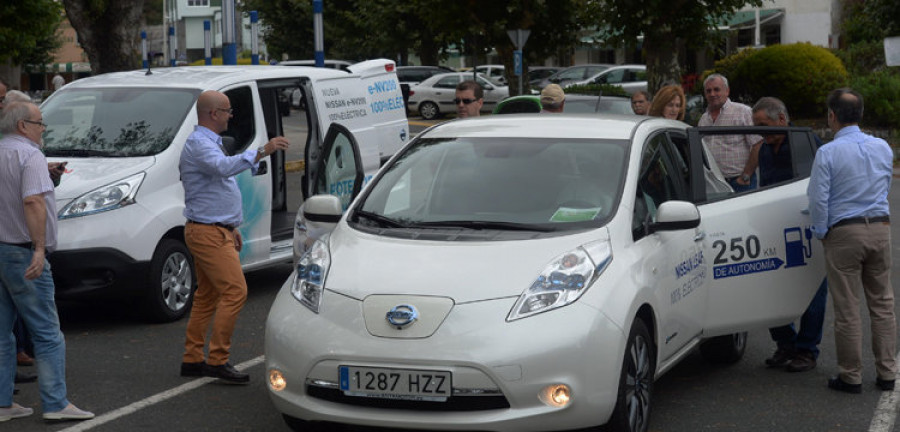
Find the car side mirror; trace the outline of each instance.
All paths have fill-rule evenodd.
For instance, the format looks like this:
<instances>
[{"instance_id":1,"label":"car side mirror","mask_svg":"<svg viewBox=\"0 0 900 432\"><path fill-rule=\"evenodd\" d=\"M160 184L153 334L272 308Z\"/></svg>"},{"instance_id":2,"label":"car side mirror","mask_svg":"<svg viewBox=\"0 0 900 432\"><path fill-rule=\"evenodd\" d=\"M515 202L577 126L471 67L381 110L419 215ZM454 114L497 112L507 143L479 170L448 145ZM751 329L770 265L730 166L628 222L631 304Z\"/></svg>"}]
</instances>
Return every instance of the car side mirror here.
<instances>
[{"instance_id":1,"label":"car side mirror","mask_svg":"<svg viewBox=\"0 0 900 432\"><path fill-rule=\"evenodd\" d=\"M310 197L302 204L296 217L293 235L293 257L295 265L303 255L314 243L318 239L332 231L340 220L342 213L341 199L334 195L321 194Z\"/></svg>"},{"instance_id":2,"label":"car side mirror","mask_svg":"<svg viewBox=\"0 0 900 432\"><path fill-rule=\"evenodd\" d=\"M649 229L650 232L683 230L699 227L700 222L700 216L698 208L692 202L672 200L661 203L657 210L656 222L650 224Z\"/></svg>"},{"instance_id":3,"label":"car side mirror","mask_svg":"<svg viewBox=\"0 0 900 432\"><path fill-rule=\"evenodd\" d=\"M318 222L335 223L340 220L342 213L342 207L340 199L337 196L328 194L324 194L311 197L303 204L303 216L307 221Z\"/></svg>"},{"instance_id":4,"label":"car side mirror","mask_svg":"<svg viewBox=\"0 0 900 432\"><path fill-rule=\"evenodd\" d=\"M483 86L483 89L489 91L494 89L493 85L485 84Z\"/></svg>"}]
</instances>

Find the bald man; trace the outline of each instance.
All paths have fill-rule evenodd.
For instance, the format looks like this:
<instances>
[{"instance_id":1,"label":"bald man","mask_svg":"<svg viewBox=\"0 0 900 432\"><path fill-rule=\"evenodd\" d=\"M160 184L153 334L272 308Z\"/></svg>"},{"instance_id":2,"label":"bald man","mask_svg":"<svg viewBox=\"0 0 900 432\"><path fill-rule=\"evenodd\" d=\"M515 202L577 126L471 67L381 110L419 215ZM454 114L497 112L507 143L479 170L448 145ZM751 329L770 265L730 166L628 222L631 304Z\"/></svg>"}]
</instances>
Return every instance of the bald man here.
<instances>
[{"instance_id":1,"label":"bald man","mask_svg":"<svg viewBox=\"0 0 900 432\"><path fill-rule=\"evenodd\" d=\"M246 301L247 289L239 257L243 239L238 228L242 222L241 194L234 176L247 169L256 174L259 161L277 151L287 149L290 143L283 137L275 137L262 147L231 156L226 155L220 134L227 130L229 120L233 115L230 101L225 94L215 91L204 91L197 100L198 125L187 140L182 151L179 168L185 193L185 242L193 257L197 275L198 285L186 331L185 349L181 369L181 376L203 376L214 377L228 383L245 384L249 382L249 375L236 370L229 362L231 339L238 314ZM209 333L208 358L204 359L204 347Z\"/></svg>"}]
</instances>

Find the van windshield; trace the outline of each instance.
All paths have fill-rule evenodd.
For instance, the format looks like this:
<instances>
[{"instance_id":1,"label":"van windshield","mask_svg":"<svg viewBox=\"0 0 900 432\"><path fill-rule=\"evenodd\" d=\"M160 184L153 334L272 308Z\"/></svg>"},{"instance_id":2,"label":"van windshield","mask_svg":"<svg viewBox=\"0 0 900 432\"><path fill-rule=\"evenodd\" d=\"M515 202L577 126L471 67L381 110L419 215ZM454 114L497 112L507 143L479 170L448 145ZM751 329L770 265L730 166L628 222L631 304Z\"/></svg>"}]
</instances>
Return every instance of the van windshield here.
<instances>
[{"instance_id":1,"label":"van windshield","mask_svg":"<svg viewBox=\"0 0 900 432\"><path fill-rule=\"evenodd\" d=\"M91 156L122 157L157 155L169 146L199 94L199 90L192 89L128 88L99 88L95 89L65 89L58 92L41 107L44 122L48 125L43 137L45 155L50 156L87 157Z\"/></svg>"}]
</instances>

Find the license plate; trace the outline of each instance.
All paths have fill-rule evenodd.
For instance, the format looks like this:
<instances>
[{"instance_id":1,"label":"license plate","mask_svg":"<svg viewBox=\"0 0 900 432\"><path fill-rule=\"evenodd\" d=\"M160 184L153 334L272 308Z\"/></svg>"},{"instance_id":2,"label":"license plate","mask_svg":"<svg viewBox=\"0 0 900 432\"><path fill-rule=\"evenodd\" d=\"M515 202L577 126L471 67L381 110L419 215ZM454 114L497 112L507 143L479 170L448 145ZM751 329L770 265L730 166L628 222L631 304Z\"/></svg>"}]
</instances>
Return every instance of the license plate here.
<instances>
[{"instance_id":1,"label":"license plate","mask_svg":"<svg viewBox=\"0 0 900 432\"><path fill-rule=\"evenodd\" d=\"M445 371L396 369L392 368L378 368L347 366L339 366L340 386L345 395L393 399L432 401L443 402L451 395L452 383L452 373Z\"/></svg>"}]
</instances>

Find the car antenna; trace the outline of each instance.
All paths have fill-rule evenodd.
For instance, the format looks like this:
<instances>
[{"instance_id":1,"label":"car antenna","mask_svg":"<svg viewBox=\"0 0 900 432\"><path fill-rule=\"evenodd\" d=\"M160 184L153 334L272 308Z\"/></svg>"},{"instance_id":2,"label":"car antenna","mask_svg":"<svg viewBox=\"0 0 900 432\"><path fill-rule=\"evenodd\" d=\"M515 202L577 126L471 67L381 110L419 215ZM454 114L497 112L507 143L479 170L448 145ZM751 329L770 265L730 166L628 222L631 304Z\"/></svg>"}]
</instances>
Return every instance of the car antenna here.
<instances>
[{"instance_id":1,"label":"car antenna","mask_svg":"<svg viewBox=\"0 0 900 432\"><path fill-rule=\"evenodd\" d=\"M602 90L599 91L599 92L597 101L595 107L595 112L600 112L601 101L602 97Z\"/></svg>"},{"instance_id":2,"label":"car antenna","mask_svg":"<svg viewBox=\"0 0 900 432\"><path fill-rule=\"evenodd\" d=\"M148 51L147 56L147 70L145 74L145 76L147 76L152 75L151 66L152 61L151 63L150 53Z\"/></svg>"}]
</instances>

